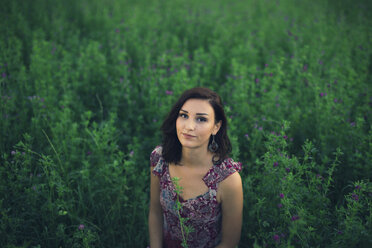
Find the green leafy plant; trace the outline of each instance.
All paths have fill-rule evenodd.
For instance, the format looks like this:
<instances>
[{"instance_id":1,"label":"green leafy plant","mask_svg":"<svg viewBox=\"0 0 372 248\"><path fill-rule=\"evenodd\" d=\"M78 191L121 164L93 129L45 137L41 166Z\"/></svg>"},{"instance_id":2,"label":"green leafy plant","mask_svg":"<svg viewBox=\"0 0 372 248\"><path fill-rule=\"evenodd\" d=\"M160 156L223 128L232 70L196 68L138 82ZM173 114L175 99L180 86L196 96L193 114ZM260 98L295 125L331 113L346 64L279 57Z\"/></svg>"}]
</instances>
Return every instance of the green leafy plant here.
<instances>
[{"instance_id":1,"label":"green leafy plant","mask_svg":"<svg viewBox=\"0 0 372 248\"><path fill-rule=\"evenodd\" d=\"M179 180L181 179L177 177L173 177L172 180L173 183L175 187L175 192L177 195L177 197L176 202L174 207L177 212L180 223L180 227L182 235L182 244L181 242L182 247L186 248L188 247L187 243L188 237L189 234L194 231L194 228L191 226L186 225L188 218L182 217L181 215L182 209L182 205L179 199L179 198L182 193L183 188L179 185Z\"/></svg>"}]
</instances>

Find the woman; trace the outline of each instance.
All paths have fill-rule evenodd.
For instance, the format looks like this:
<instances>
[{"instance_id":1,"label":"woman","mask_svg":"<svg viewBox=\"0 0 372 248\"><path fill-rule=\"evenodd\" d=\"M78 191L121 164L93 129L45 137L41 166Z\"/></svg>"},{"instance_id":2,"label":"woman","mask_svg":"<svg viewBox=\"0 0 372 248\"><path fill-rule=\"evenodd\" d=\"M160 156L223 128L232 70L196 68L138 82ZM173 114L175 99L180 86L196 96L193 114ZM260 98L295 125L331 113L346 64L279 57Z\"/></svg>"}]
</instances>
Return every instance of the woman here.
<instances>
[{"instance_id":1,"label":"woman","mask_svg":"<svg viewBox=\"0 0 372 248\"><path fill-rule=\"evenodd\" d=\"M214 92L206 88L194 88L184 92L173 107L161 127L163 134L163 146L157 146L152 152L150 157L151 167L151 187L149 221L150 248L165 247L172 248L181 247L184 234L180 224L179 213L181 217L187 218L185 225L193 230L187 237L187 244L189 248L204 247L234 247L239 243L242 221L243 197L241 177L238 173L241 169L241 164L233 161L228 155L231 150L231 146L227 133L226 127L227 123L220 97ZM177 187L171 179L179 178L178 184L182 187L182 191L178 196L175 191ZM179 212L175 207L177 200L182 204Z\"/></svg>"}]
</instances>

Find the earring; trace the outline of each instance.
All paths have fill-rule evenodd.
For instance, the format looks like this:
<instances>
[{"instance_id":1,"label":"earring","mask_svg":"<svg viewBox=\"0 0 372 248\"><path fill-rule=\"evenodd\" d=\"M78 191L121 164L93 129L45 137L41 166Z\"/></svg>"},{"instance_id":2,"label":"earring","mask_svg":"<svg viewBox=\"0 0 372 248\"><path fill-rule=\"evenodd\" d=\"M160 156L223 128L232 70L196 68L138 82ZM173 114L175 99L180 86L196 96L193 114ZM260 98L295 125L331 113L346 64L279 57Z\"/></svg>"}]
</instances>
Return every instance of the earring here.
<instances>
[{"instance_id":1,"label":"earring","mask_svg":"<svg viewBox=\"0 0 372 248\"><path fill-rule=\"evenodd\" d=\"M213 153L217 151L219 147L216 141L215 140L215 135L212 135L213 140L212 140L211 144L209 144L208 148L212 153L213 151Z\"/></svg>"}]
</instances>

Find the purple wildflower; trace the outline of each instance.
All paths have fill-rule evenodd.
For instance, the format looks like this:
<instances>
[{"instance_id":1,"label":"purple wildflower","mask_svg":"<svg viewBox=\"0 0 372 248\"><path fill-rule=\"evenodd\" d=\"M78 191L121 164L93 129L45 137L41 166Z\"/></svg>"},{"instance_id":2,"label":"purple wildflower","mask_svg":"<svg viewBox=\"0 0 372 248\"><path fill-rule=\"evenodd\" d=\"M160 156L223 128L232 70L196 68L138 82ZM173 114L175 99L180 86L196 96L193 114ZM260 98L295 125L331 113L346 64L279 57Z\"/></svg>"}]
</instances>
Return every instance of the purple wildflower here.
<instances>
[{"instance_id":1,"label":"purple wildflower","mask_svg":"<svg viewBox=\"0 0 372 248\"><path fill-rule=\"evenodd\" d=\"M262 131L263 129L263 127L259 127L259 130Z\"/></svg>"},{"instance_id":2,"label":"purple wildflower","mask_svg":"<svg viewBox=\"0 0 372 248\"><path fill-rule=\"evenodd\" d=\"M257 77L255 80L256 83L259 83L259 79Z\"/></svg>"},{"instance_id":3,"label":"purple wildflower","mask_svg":"<svg viewBox=\"0 0 372 248\"><path fill-rule=\"evenodd\" d=\"M323 61L321 60L319 60L319 64L322 65L323 63Z\"/></svg>"},{"instance_id":4,"label":"purple wildflower","mask_svg":"<svg viewBox=\"0 0 372 248\"><path fill-rule=\"evenodd\" d=\"M172 95L173 93L173 91L169 91L167 89L165 93L168 95Z\"/></svg>"},{"instance_id":5,"label":"purple wildflower","mask_svg":"<svg viewBox=\"0 0 372 248\"><path fill-rule=\"evenodd\" d=\"M283 206L280 202L277 206L278 208L282 208Z\"/></svg>"},{"instance_id":6,"label":"purple wildflower","mask_svg":"<svg viewBox=\"0 0 372 248\"><path fill-rule=\"evenodd\" d=\"M316 175L317 177L318 178L321 180L324 180L324 178L319 174Z\"/></svg>"},{"instance_id":7,"label":"purple wildflower","mask_svg":"<svg viewBox=\"0 0 372 248\"><path fill-rule=\"evenodd\" d=\"M299 216L297 215L295 215L291 217L291 221L295 221L299 219Z\"/></svg>"},{"instance_id":8,"label":"purple wildflower","mask_svg":"<svg viewBox=\"0 0 372 248\"><path fill-rule=\"evenodd\" d=\"M268 64L265 64L265 67L268 67Z\"/></svg>"},{"instance_id":9,"label":"purple wildflower","mask_svg":"<svg viewBox=\"0 0 372 248\"><path fill-rule=\"evenodd\" d=\"M273 237L273 238L275 241L276 242L280 242L280 238L279 235L275 234Z\"/></svg>"},{"instance_id":10,"label":"purple wildflower","mask_svg":"<svg viewBox=\"0 0 372 248\"><path fill-rule=\"evenodd\" d=\"M360 190L361 188L361 186L360 185L356 185L355 188L355 189Z\"/></svg>"},{"instance_id":11,"label":"purple wildflower","mask_svg":"<svg viewBox=\"0 0 372 248\"><path fill-rule=\"evenodd\" d=\"M292 36L293 35L291 31L289 29L287 32L289 36Z\"/></svg>"},{"instance_id":12,"label":"purple wildflower","mask_svg":"<svg viewBox=\"0 0 372 248\"><path fill-rule=\"evenodd\" d=\"M334 98L334 102L337 103L338 102L337 98Z\"/></svg>"},{"instance_id":13,"label":"purple wildflower","mask_svg":"<svg viewBox=\"0 0 372 248\"><path fill-rule=\"evenodd\" d=\"M247 134L243 135L247 138L249 138L249 134Z\"/></svg>"},{"instance_id":14,"label":"purple wildflower","mask_svg":"<svg viewBox=\"0 0 372 248\"><path fill-rule=\"evenodd\" d=\"M286 139L289 137L285 135L284 134L283 138Z\"/></svg>"},{"instance_id":15,"label":"purple wildflower","mask_svg":"<svg viewBox=\"0 0 372 248\"><path fill-rule=\"evenodd\" d=\"M350 124L353 128L355 126L355 122L351 122Z\"/></svg>"},{"instance_id":16,"label":"purple wildflower","mask_svg":"<svg viewBox=\"0 0 372 248\"><path fill-rule=\"evenodd\" d=\"M290 172L290 168L285 168L286 172L289 173Z\"/></svg>"},{"instance_id":17,"label":"purple wildflower","mask_svg":"<svg viewBox=\"0 0 372 248\"><path fill-rule=\"evenodd\" d=\"M268 74L270 75L271 78L273 75L273 73Z\"/></svg>"},{"instance_id":18,"label":"purple wildflower","mask_svg":"<svg viewBox=\"0 0 372 248\"><path fill-rule=\"evenodd\" d=\"M343 232L339 230L338 229L337 234L342 235L343 233Z\"/></svg>"},{"instance_id":19,"label":"purple wildflower","mask_svg":"<svg viewBox=\"0 0 372 248\"><path fill-rule=\"evenodd\" d=\"M2 77L5 78L6 77L6 73L4 73L6 72L2 73Z\"/></svg>"},{"instance_id":20,"label":"purple wildflower","mask_svg":"<svg viewBox=\"0 0 372 248\"><path fill-rule=\"evenodd\" d=\"M133 156L134 152L133 149L130 153L130 156Z\"/></svg>"},{"instance_id":21,"label":"purple wildflower","mask_svg":"<svg viewBox=\"0 0 372 248\"><path fill-rule=\"evenodd\" d=\"M78 228L80 230L82 230L86 227L82 224L80 224Z\"/></svg>"},{"instance_id":22,"label":"purple wildflower","mask_svg":"<svg viewBox=\"0 0 372 248\"><path fill-rule=\"evenodd\" d=\"M14 155L16 154L16 151L11 151L11 154Z\"/></svg>"},{"instance_id":23,"label":"purple wildflower","mask_svg":"<svg viewBox=\"0 0 372 248\"><path fill-rule=\"evenodd\" d=\"M86 154L89 156L92 154L91 150L90 152L89 150Z\"/></svg>"},{"instance_id":24,"label":"purple wildflower","mask_svg":"<svg viewBox=\"0 0 372 248\"><path fill-rule=\"evenodd\" d=\"M32 186L32 188L35 192L36 190L36 186Z\"/></svg>"},{"instance_id":25,"label":"purple wildflower","mask_svg":"<svg viewBox=\"0 0 372 248\"><path fill-rule=\"evenodd\" d=\"M278 166L278 162L275 161L273 164L273 167L277 167Z\"/></svg>"},{"instance_id":26,"label":"purple wildflower","mask_svg":"<svg viewBox=\"0 0 372 248\"><path fill-rule=\"evenodd\" d=\"M353 193L352 196L352 197L354 201L358 201L359 200L359 196L357 194Z\"/></svg>"},{"instance_id":27,"label":"purple wildflower","mask_svg":"<svg viewBox=\"0 0 372 248\"><path fill-rule=\"evenodd\" d=\"M280 198L284 198L284 194L282 193L279 194Z\"/></svg>"}]
</instances>

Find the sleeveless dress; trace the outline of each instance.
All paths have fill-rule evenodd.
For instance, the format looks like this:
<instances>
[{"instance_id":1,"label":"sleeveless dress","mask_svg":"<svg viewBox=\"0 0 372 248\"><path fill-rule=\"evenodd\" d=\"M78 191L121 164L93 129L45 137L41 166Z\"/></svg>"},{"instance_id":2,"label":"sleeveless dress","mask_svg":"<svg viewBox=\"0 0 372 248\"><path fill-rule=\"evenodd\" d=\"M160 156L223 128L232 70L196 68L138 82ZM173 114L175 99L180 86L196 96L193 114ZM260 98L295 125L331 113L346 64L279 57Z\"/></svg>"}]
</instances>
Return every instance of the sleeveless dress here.
<instances>
[{"instance_id":1,"label":"sleeveless dress","mask_svg":"<svg viewBox=\"0 0 372 248\"><path fill-rule=\"evenodd\" d=\"M241 163L235 162L229 157L220 164L212 166L203 179L208 188L207 192L201 195L184 201L181 196L178 197L182 207L180 214L183 218L188 218L185 225L194 229L189 235L187 241L188 247L193 248L204 248L215 247L221 240L221 233L222 213L221 204L217 202L217 192L219 183L232 174L241 170ZM160 178L160 201L163 212L163 243L165 248L176 248L181 247L182 239L182 234L178 214L175 208L177 197L174 184L171 180L168 163L162 158L162 146L157 146L152 152L150 158L151 165L153 169L152 173Z\"/></svg>"}]
</instances>

